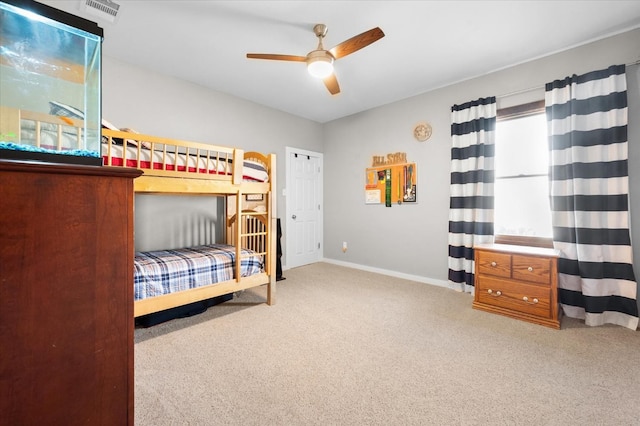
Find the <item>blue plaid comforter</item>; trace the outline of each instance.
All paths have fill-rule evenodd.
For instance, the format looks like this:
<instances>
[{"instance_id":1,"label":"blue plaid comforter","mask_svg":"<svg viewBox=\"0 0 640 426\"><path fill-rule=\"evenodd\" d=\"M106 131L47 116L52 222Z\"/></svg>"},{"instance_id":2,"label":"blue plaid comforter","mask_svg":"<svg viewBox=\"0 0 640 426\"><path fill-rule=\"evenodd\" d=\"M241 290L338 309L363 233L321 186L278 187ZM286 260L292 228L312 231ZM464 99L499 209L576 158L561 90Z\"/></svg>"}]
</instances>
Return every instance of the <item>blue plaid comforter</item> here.
<instances>
[{"instance_id":1,"label":"blue plaid comforter","mask_svg":"<svg viewBox=\"0 0 640 426\"><path fill-rule=\"evenodd\" d=\"M144 252L137 252L134 261L134 300L138 300L171 293L229 280L234 279L235 247L222 244L213 244L189 248ZM241 276L247 276L264 271L262 257L257 255L241 259ZM251 251L242 249L243 255L252 253Z\"/></svg>"}]
</instances>

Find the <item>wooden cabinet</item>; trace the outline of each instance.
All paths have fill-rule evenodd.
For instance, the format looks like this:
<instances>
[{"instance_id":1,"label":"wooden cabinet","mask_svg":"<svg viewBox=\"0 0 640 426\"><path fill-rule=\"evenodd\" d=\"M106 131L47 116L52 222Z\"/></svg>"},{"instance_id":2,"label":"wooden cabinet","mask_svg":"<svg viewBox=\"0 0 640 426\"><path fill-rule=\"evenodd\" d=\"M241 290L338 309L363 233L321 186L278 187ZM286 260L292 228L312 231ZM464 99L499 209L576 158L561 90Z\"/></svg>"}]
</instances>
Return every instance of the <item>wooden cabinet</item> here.
<instances>
[{"instance_id":1,"label":"wooden cabinet","mask_svg":"<svg viewBox=\"0 0 640 426\"><path fill-rule=\"evenodd\" d=\"M78 424L133 425L133 179L141 173L134 169L114 170L107 167L57 165L42 163L22 163L0 159L0 425L43 424L73 425Z\"/></svg>"},{"instance_id":2,"label":"wooden cabinet","mask_svg":"<svg viewBox=\"0 0 640 426\"><path fill-rule=\"evenodd\" d=\"M495 244L474 246L475 258L475 293L473 308L504 315L558 329L560 328L559 312L557 298L557 252L551 249Z\"/></svg>"}]
</instances>

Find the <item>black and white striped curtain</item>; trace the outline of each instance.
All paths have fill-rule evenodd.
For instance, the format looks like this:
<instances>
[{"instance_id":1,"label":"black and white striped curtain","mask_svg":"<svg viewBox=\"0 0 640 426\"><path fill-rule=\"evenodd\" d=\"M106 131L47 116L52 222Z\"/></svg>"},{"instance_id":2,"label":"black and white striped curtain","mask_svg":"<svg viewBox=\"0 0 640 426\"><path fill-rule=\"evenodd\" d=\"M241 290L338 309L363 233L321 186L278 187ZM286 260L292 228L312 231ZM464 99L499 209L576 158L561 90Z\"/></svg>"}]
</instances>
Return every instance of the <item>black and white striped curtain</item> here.
<instances>
[{"instance_id":1,"label":"black and white striped curtain","mask_svg":"<svg viewBox=\"0 0 640 426\"><path fill-rule=\"evenodd\" d=\"M474 244L493 242L494 192L494 166L496 110L496 97L489 97L451 107L452 115L451 133L452 137L449 230L448 278L450 287L458 291L472 292L474 284Z\"/></svg>"},{"instance_id":2,"label":"black and white striped curtain","mask_svg":"<svg viewBox=\"0 0 640 426\"><path fill-rule=\"evenodd\" d=\"M547 84L545 98L550 150L550 186L554 247L560 251L559 268L559 300L566 316L584 319L586 325L618 324L635 330L638 325L637 286L633 272L628 193L627 100L625 66L621 65L579 76L573 76Z\"/></svg>"}]
</instances>

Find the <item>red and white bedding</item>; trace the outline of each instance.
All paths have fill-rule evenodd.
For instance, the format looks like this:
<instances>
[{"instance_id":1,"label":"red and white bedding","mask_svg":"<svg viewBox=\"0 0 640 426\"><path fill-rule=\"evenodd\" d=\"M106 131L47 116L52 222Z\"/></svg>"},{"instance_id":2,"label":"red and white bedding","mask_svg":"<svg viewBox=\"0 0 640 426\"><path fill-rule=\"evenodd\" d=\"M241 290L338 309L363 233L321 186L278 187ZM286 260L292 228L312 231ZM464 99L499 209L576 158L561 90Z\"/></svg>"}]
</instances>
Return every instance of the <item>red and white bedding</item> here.
<instances>
[{"instance_id":1,"label":"red and white bedding","mask_svg":"<svg viewBox=\"0 0 640 426\"><path fill-rule=\"evenodd\" d=\"M40 143L39 147L46 149L65 151L82 148L76 127L61 125L60 139L58 136L58 125L50 123L40 123ZM20 143L24 145L38 146L36 142L36 122L32 120L23 120L21 122L21 132Z\"/></svg>"},{"instance_id":2,"label":"red and white bedding","mask_svg":"<svg viewBox=\"0 0 640 426\"><path fill-rule=\"evenodd\" d=\"M146 169L178 171L195 173L232 175L233 163L232 158L209 158L199 157L194 154L177 154L168 152L164 154L162 150L152 150L145 148L138 149L134 146L126 146L126 167ZM262 182L268 182L268 174L266 168L258 162L244 159L243 168L243 180ZM125 162L123 158L123 145L112 144L110 148L104 144L103 149L103 157L105 165L123 166ZM109 163L107 150L110 149L111 158Z\"/></svg>"},{"instance_id":3,"label":"red and white bedding","mask_svg":"<svg viewBox=\"0 0 640 426\"><path fill-rule=\"evenodd\" d=\"M232 162L232 158L227 158L228 154L224 154L220 157L211 156L207 159L191 153L187 155L183 153L177 154L167 152L166 157L161 150L162 144L156 144L155 149L150 149L152 145L144 141L138 154L137 141L127 139L126 155L123 151L122 139L114 138L110 145L105 143L107 138L103 138L101 149L105 165L145 169L178 171L194 173L232 175ZM61 123L45 122L39 122L35 119L21 119L21 144L36 146L40 148L61 151L73 150L82 148L82 139L79 135L79 129L71 125L66 125L69 118L82 120L85 116L82 112L70 106L52 100L50 114L61 119ZM244 181L268 182L268 173L264 165L256 161L244 160L243 169L243 177ZM102 124L103 128L118 130L115 126L103 119ZM100 154L100 147L95 147L96 154ZM40 129L39 135L35 135L38 128ZM128 129L122 129L133 133L137 133ZM135 160L140 154L140 161Z\"/></svg>"}]
</instances>

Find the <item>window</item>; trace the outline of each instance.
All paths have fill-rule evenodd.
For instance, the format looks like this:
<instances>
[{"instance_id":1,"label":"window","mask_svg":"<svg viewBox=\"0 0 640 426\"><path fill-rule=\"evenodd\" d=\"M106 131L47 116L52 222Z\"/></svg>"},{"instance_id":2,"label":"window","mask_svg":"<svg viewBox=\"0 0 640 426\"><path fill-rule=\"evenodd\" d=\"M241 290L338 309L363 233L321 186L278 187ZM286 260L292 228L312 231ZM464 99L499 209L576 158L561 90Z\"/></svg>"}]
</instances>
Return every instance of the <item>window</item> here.
<instances>
[{"instance_id":1,"label":"window","mask_svg":"<svg viewBox=\"0 0 640 426\"><path fill-rule=\"evenodd\" d=\"M521 244L552 247L552 230L549 197L547 128L543 101L532 103L498 110L496 129L495 164L495 240L499 243Z\"/></svg>"}]
</instances>

